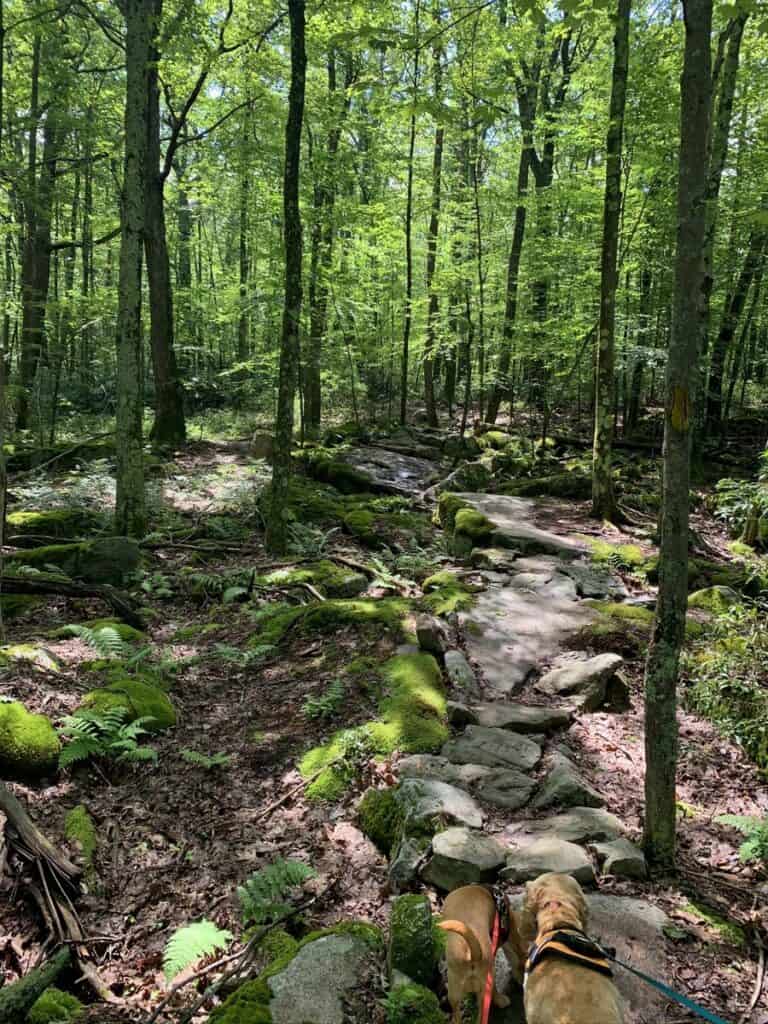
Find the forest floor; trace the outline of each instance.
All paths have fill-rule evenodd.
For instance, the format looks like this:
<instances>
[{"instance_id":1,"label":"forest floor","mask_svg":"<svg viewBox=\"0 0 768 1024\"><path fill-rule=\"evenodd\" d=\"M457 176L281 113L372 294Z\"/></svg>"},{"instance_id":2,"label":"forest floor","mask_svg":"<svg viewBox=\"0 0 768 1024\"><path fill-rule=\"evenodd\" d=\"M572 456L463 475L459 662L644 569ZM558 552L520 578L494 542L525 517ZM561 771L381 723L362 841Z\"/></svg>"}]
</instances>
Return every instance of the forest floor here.
<instances>
[{"instance_id":1,"label":"forest floor","mask_svg":"<svg viewBox=\"0 0 768 1024\"><path fill-rule=\"evenodd\" d=\"M167 673L179 724L152 739L158 765L99 769L82 767L36 785L13 785L39 827L62 848L66 812L83 803L98 826L96 866L78 907L99 973L123 1008L91 1019L141 1021L167 991L161 952L176 927L205 917L238 935L242 932L235 889L247 876L277 856L303 860L319 873L311 888L328 894L310 910L307 928L358 918L386 927L389 911L386 860L356 826L356 805L366 785L390 782L397 774L397 758L367 763L353 787L334 803L307 799L297 766L300 756L339 728L368 720L375 711L375 696L365 686L356 688L330 718L310 717L307 700L321 697L355 659L365 656L379 664L395 653L401 639L391 631L340 624L330 636L290 630L278 649L258 658L248 655L256 607L271 600L308 600L311 595L275 586L248 603L224 603L213 587L190 593L189 572L213 578L277 568L263 549L256 498L270 476L267 464L252 459L247 442L193 444L152 480L153 534L144 548L143 596L148 622L146 655ZM715 821L721 813L767 816L768 798L764 779L739 746L684 709L680 713L679 874L649 881L601 879L600 890L657 903L679 927L667 950L670 973L664 980L733 1021L746 1010L756 983L758 951L750 923L765 910L766 884L763 869L739 862L740 835ZM52 599L6 625L6 642L39 644L56 659L57 670L18 661L0 671L0 693L56 720L74 711L95 680L87 664L95 654L81 638L54 638L59 627L104 616L97 602ZM643 744L642 657L636 651L625 664L632 705L624 714L601 712L578 716L567 735L581 771L636 838L641 834ZM374 551L337 529L304 533L291 564L335 555L373 568L366 597L382 598L398 591L419 603L423 576L452 565L441 530L420 512L419 543L399 535L399 558ZM113 485L106 462L10 482L18 508L109 507ZM8 888L0 910L0 949L6 984L36 964L45 936L39 919L18 888ZM601 537L613 544L638 543L638 530L617 531L591 521L587 502L564 500L543 505L538 524L563 534ZM701 510L694 525L712 548L727 555L727 539L719 522ZM182 750L227 755L226 766L206 770L185 761ZM180 991L161 1020L175 1020L201 990L198 983ZM636 596L654 589L633 573L623 573L627 587ZM752 1024L768 1023L768 1005L763 996L749 1018ZM664 1021L690 1019L671 1003ZM505 827L496 811L489 830ZM527 816L523 809L506 815L508 820Z\"/></svg>"}]
</instances>

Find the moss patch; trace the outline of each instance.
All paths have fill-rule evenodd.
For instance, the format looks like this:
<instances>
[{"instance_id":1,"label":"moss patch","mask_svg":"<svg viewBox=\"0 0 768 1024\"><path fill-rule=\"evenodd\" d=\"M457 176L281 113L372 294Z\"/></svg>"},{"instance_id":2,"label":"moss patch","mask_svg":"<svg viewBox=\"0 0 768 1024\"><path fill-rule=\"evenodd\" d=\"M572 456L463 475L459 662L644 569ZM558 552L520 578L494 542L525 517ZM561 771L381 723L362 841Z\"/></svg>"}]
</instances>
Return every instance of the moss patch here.
<instances>
[{"instance_id":1,"label":"moss patch","mask_svg":"<svg viewBox=\"0 0 768 1024\"><path fill-rule=\"evenodd\" d=\"M258 585L271 586L283 586L302 583L309 583L325 596L349 597L354 589L358 592L361 588L356 585L360 575L329 560L321 560L315 563L277 570L265 576L257 577L255 581ZM363 579L363 589L365 589L365 580Z\"/></svg>"},{"instance_id":2,"label":"moss patch","mask_svg":"<svg viewBox=\"0 0 768 1024\"><path fill-rule=\"evenodd\" d=\"M484 540L489 538L494 529L494 525L485 515L471 508L461 508L455 513L454 524L454 532L462 534L474 540Z\"/></svg>"},{"instance_id":3,"label":"moss patch","mask_svg":"<svg viewBox=\"0 0 768 1024\"><path fill-rule=\"evenodd\" d=\"M55 987L50 987L43 993L33 1005L27 1017L28 1024L70 1024L83 1016L83 1004L74 996Z\"/></svg>"},{"instance_id":4,"label":"moss patch","mask_svg":"<svg viewBox=\"0 0 768 1024\"><path fill-rule=\"evenodd\" d=\"M465 610L471 607L476 599L474 594L478 588L469 588L458 575L449 571L442 571L427 578L422 585L425 595L421 603L426 608L434 614L444 616L458 610Z\"/></svg>"},{"instance_id":5,"label":"moss patch","mask_svg":"<svg viewBox=\"0 0 768 1024\"><path fill-rule=\"evenodd\" d=\"M451 492L444 492L439 497L436 512L436 517L438 524L442 526L447 532L453 532L455 525L455 519L458 512L462 509L468 508L466 500Z\"/></svg>"},{"instance_id":6,"label":"moss patch","mask_svg":"<svg viewBox=\"0 0 768 1024\"><path fill-rule=\"evenodd\" d=\"M86 536L105 529L107 522L105 517L84 509L72 508L49 510L29 510L12 512L7 517L8 534L11 538L23 540L29 537L52 537L58 539L69 539Z\"/></svg>"},{"instance_id":7,"label":"moss patch","mask_svg":"<svg viewBox=\"0 0 768 1024\"><path fill-rule=\"evenodd\" d=\"M363 796L358 808L357 817L361 830L374 844L381 853L389 857L400 836L403 823L403 810L393 788L381 789L370 788Z\"/></svg>"},{"instance_id":8,"label":"moss patch","mask_svg":"<svg viewBox=\"0 0 768 1024\"><path fill-rule=\"evenodd\" d=\"M395 988L388 993L385 1003L385 1007L387 1024L446 1024L447 1018L440 1008L440 1004L434 992L418 984L407 984Z\"/></svg>"},{"instance_id":9,"label":"moss patch","mask_svg":"<svg viewBox=\"0 0 768 1024\"><path fill-rule=\"evenodd\" d=\"M74 844L80 849L84 863L88 866L92 865L97 846L97 837L94 823L85 805L79 805L67 813L65 820L65 836L70 843Z\"/></svg>"},{"instance_id":10,"label":"moss patch","mask_svg":"<svg viewBox=\"0 0 768 1024\"><path fill-rule=\"evenodd\" d=\"M498 489L500 494L524 497L543 496L548 496L581 500L587 500L591 495L592 486L590 477L580 473L572 472L565 472L542 477L527 479L519 479L503 485Z\"/></svg>"},{"instance_id":11,"label":"moss patch","mask_svg":"<svg viewBox=\"0 0 768 1024\"><path fill-rule=\"evenodd\" d=\"M615 544L599 538L582 537L590 545L592 561L601 564L611 564L618 568L631 569L639 569L645 567L647 560L646 555L638 545L632 544Z\"/></svg>"},{"instance_id":12,"label":"moss patch","mask_svg":"<svg viewBox=\"0 0 768 1024\"><path fill-rule=\"evenodd\" d=\"M690 594L688 600L688 607L705 611L717 615L726 614L734 605L738 605L741 601L739 594L730 587L714 586L696 591Z\"/></svg>"},{"instance_id":13,"label":"moss patch","mask_svg":"<svg viewBox=\"0 0 768 1024\"><path fill-rule=\"evenodd\" d=\"M709 928L718 933L722 940L734 946L744 946L746 942L746 936L742 927L736 923L725 919L710 908L700 903L691 901L682 910L703 920Z\"/></svg>"},{"instance_id":14,"label":"moss patch","mask_svg":"<svg viewBox=\"0 0 768 1024\"><path fill-rule=\"evenodd\" d=\"M398 970L420 985L431 986L436 973L439 951L435 939L431 907L427 897L420 894L409 894L398 897L393 903L390 918L389 962L390 972Z\"/></svg>"},{"instance_id":15,"label":"moss patch","mask_svg":"<svg viewBox=\"0 0 768 1024\"><path fill-rule=\"evenodd\" d=\"M153 719L144 725L151 732L159 732L176 724L176 713L168 697L162 690L141 678L129 676L123 669L119 668L109 673L110 680L108 685L90 692L83 697L82 707L91 710L102 711L115 707L125 707L129 713L129 722L144 717Z\"/></svg>"},{"instance_id":16,"label":"moss patch","mask_svg":"<svg viewBox=\"0 0 768 1024\"><path fill-rule=\"evenodd\" d=\"M0 648L0 665L6 665L20 661L29 663L48 672L56 673L60 672L60 666L56 659L47 651L43 648L32 644L14 644Z\"/></svg>"},{"instance_id":17,"label":"moss patch","mask_svg":"<svg viewBox=\"0 0 768 1024\"><path fill-rule=\"evenodd\" d=\"M16 778L37 777L55 771L61 746L57 735L49 719L44 715L31 713L19 702L0 703L0 768L6 778Z\"/></svg>"},{"instance_id":18,"label":"moss patch","mask_svg":"<svg viewBox=\"0 0 768 1024\"><path fill-rule=\"evenodd\" d=\"M244 984L228 997L224 1003L213 1011L208 1019L208 1024L272 1024L272 1018L269 1008L271 993L265 981L256 980Z\"/></svg>"},{"instance_id":19,"label":"moss patch","mask_svg":"<svg viewBox=\"0 0 768 1024\"><path fill-rule=\"evenodd\" d=\"M618 649L631 656L641 654L647 646L653 626L655 615L653 611L642 606L589 599L583 603L599 612L597 620L581 630L582 637L601 649ZM703 624L689 617L686 622L686 638L693 639L701 636L704 630Z\"/></svg>"},{"instance_id":20,"label":"moss patch","mask_svg":"<svg viewBox=\"0 0 768 1024\"><path fill-rule=\"evenodd\" d=\"M317 632L322 634L334 631L343 625L370 626L375 625L392 631L398 638L403 635L403 621L409 611L409 603L397 597L377 600L333 600L302 606L290 606L282 603L264 607L255 617L258 630L250 639L249 646L278 645L284 640L289 630L305 633Z\"/></svg>"},{"instance_id":21,"label":"moss patch","mask_svg":"<svg viewBox=\"0 0 768 1024\"><path fill-rule=\"evenodd\" d=\"M499 450L505 449L509 443L513 441L512 436L504 432L492 430L480 435L477 439L479 445L482 450L490 449Z\"/></svg>"},{"instance_id":22,"label":"moss patch","mask_svg":"<svg viewBox=\"0 0 768 1024\"><path fill-rule=\"evenodd\" d=\"M92 631L98 631L105 628L109 628L115 631L124 642L132 644L142 643L146 641L146 634L114 618L101 618L81 624ZM52 635L57 638L66 638L76 635L71 625L67 625L56 630Z\"/></svg>"}]
</instances>

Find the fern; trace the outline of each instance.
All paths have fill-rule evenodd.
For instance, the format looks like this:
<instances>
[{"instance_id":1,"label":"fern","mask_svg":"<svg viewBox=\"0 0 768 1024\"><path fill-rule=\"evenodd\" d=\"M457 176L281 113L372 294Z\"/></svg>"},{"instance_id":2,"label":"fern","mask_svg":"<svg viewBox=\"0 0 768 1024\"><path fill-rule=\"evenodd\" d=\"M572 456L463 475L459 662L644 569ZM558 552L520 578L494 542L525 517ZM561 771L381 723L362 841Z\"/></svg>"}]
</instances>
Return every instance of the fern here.
<instances>
[{"instance_id":1,"label":"fern","mask_svg":"<svg viewBox=\"0 0 768 1024\"><path fill-rule=\"evenodd\" d=\"M128 645L124 642L117 630L111 626L105 626L95 629L82 625L68 625L61 632L68 636L79 638L96 652L99 657L109 659L119 659L125 657L129 650Z\"/></svg>"},{"instance_id":2,"label":"fern","mask_svg":"<svg viewBox=\"0 0 768 1024\"><path fill-rule=\"evenodd\" d=\"M139 746L139 740L149 732L144 726L153 719L145 716L130 722L125 722L128 712L126 708L118 706L100 712L84 710L73 716L66 716L58 731L60 736L68 740L59 756L59 765L63 768L92 758L122 762L157 762L158 756L154 747Z\"/></svg>"},{"instance_id":3,"label":"fern","mask_svg":"<svg viewBox=\"0 0 768 1024\"><path fill-rule=\"evenodd\" d=\"M746 838L739 848L739 854L741 862L761 861L768 866L768 819L763 820L757 817L733 815L722 815L715 819L718 823L732 826L741 832Z\"/></svg>"},{"instance_id":4,"label":"fern","mask_svg":"<svg viewBox=\"0 0 768 1024\"><path fill-rule=\"evenodd\" d=\"M250 876L243 885L237 888L244 924L253 924L260 925L270 923L291 909L291 905L286 899L291 890L303 885L307 880L317 877L315 870L302 862L279 858L271 864Z\"/></svg>"},{"instance_id":5,"label":"fern","mask_svg":"<svg viewBox=\"0 0 768 1024\"><path fill-rule=\"evenodd\" d=\"M190 749L182 749L180 752L182 759L189 764L197 767L201 767L208 771L211 771L218 768L226 768L230 766L232 760L231 756L222 752L218 752L210 756L201 753Z\"/></svg>"},{"instance_id":6,"label":"fern","mask_svg":"<svg viewBox=\"0 0 768 1024\"><path fill-rule=\"evenodd\" d=\"M217 951L226 949L233 937L231 932L220 929L211 921L204 919L179 929L172 935L165 948L163 956L163 968L166 979L170 981L183 970L207 956Z\"/></svg>"},{"instance_id":7,"label":"fern","mask_svg":"<svg viewBox=\"0 0 768 1024\"><path fill-rule=\"evenodd\" d=\"M345 700L346 690L343 682L337 679L333 681L320 697L309 697L302 707L302 712L308 719L328 719L333 717L337 714Z\"/></svg>"}]
</instances>

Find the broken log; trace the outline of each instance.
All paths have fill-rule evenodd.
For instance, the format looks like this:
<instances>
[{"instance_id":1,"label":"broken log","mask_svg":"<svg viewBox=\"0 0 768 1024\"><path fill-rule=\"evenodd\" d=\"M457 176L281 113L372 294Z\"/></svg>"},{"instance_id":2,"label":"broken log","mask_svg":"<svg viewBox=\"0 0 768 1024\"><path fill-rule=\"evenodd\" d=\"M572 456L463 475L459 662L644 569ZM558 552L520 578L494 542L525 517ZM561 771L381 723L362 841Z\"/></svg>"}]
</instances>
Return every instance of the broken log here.
<instances>
[{"instance_id":1,"label":"broken log","mask_svg":"<svg viewBox=\"0 0 768 1024\"><path fill-rule=\"evenodd\" d=\"M70 952L67 947L63 947L41 966L30 972L18 981L0 989L0 1020L5 1024L25 1024L29 1010L46 989L50 987L64 968L70 963Z\"/></svg>"},{"instance_id":2,"label":"broken log","mask_svg":"<svg viewBox=\"0 0 768 1024\"><path fill-rule=\"evenodd\" d=\"M53 595L76 598L97 598L106 602L120 619L132 627L142 631L147 627L133 607L131 598L125 593L105 584L84 583L41 575L32 575L26 576L4 573L0 577L0 594L30 596L44 596Z\"/></svg>"}]
</instances>

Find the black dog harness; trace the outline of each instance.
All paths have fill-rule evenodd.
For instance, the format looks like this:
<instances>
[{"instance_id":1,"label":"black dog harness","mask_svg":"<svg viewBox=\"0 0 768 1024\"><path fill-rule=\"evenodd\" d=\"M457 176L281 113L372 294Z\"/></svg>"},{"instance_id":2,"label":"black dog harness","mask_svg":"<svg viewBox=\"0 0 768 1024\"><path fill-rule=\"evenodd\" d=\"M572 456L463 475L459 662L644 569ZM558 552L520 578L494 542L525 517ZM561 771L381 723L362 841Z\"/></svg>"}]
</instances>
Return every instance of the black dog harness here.
<instances>
[{"instance_id":1,"label":"black dog harness","mask_svg":"<svg viewBox=\"0 0 768 1024\"><path fill-rule=\"evenodd\" d=\"M609 977L614 976L609 963L602 948L582 932L575 929L557 930L540 934L530 949L525 969L525 980L545 958L554 957L574 962Z\"/></svg>"}]
</instances>

